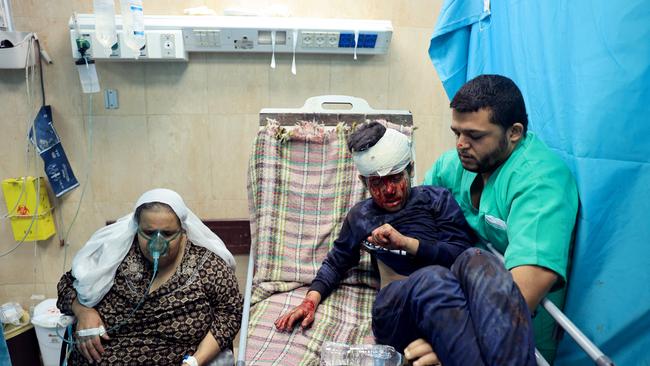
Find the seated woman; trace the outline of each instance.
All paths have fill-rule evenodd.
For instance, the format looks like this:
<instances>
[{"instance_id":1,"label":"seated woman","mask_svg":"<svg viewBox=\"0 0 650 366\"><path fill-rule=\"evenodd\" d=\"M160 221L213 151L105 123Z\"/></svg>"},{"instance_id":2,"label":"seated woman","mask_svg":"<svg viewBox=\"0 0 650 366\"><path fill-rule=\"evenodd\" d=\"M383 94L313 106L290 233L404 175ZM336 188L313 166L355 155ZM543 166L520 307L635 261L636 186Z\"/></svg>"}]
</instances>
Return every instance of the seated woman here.
<instances>
[{"instance_id":1,"label":"seated woman","mask_svg":"<svg viewBox=\"0 0 650 366\"><path fill-rule=\"evenodd\" d=\"M136 203L134 212L97 231L74 258L71 271L64 274L58 285L58 307L64 313L76 316L75 344L79 352L73 352L68 361L69 365L102 364L144 364L194 366L208 364L222 349L232 348L232 341L240 326L242 311L242 300L234 273L234 259L221 240L205 226L195 214L186 207L182 199L177 193L167 189L154 189L143 194Z\"/></svg>"}]
</instances>

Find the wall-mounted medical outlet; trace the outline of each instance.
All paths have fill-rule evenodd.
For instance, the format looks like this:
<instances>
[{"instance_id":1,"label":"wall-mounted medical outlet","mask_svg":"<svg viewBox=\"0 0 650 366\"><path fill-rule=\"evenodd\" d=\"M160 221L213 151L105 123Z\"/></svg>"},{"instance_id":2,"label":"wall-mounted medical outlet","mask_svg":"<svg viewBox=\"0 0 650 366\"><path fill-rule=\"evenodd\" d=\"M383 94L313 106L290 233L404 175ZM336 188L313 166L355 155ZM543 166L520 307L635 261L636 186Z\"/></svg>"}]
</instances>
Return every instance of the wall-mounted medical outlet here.
<instances>
[{"instance_id":1,"label":"wall-mounted medical outlet","mask_svg":"<svg viewBox=\"0 0 650 366\"><path fill-rule=\"evenodd\" d=\"M161 54L163 58L171 58L175 57L176 45L176 41L175 36L172 32L168 34L162 34L160 38L161 44L160 46L161 50Z\"/></svg>"},{"instance_id":2,"label":"wall-mounted medical outlet","mask_svg":"<svg viewBox=\"0 0 650 366\"><path fill-rule=\"evenodd\" d=\"M139 60L158 61L188 61L188 52L226 52L279 53L304 53L373 55L386 53L390 45L393 29L390 21L377 20L261 17L233 16L144 16L146 43L145 48L141 50ZM99 60L134 60L135 53L123 44L121 34L121 16L116 16L116 24L118 35L118 45L112 49L106 49L98 44L94 38L95 18L93 14L79 14L77 18L81 36L90 39L92 57ZM79 57L75 41L77 35L71 19L70 24L70 37L74 57ZM272 41L273 31L275 35L275 45ZM295 34L297 39L293 40Z\"/></svg>"},{"instance_id":3,"label":"wall-mounted medical outlet","mask_svg":"<svg viewBox=\"0 0 650 366\"><path fill-rule=\"evenodd\" d=\"M235 37L232 41L232 45L235 50L252 50L254 47L254 43L253 39L245 35L244 35L240 37Z\"/></svg>"},{"instance_id":4,"label":"wall-mounted medical outlet","mask_svg":"<svg viewBox=\"0 0 650 366\"><path fill-rule=\"evenodd\" d=\"M171 30L166 31L154 30L150 30L145 33L146 42L144 47L137 51L138 56L138 60L163 61L188 61L188 55L182 48L182 32L179 30L175 31ZM121 30L118 31L118 41L113 47L105 48L96 40L94 30L81 30L80 37L88 40L90 44L90 48L86 53L92 58L98 60L105 60L126 61L135 60L136 51L129 48L124 42ZM81 57L76 47L76 40L77 36L76 31L72 30L70 34L73 50L73 56L76 60Z\"/></svg>"}]
</instances>

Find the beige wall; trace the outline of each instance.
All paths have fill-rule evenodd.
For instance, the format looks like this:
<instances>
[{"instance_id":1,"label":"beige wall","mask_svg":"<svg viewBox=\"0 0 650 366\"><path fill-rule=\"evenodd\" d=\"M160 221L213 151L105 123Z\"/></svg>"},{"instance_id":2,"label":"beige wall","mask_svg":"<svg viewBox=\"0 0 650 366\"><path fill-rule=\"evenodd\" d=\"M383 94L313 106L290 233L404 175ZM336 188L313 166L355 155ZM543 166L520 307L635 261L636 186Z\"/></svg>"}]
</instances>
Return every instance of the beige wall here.
<instances>
[{"instance_id":1,"label":"beige wall","mask_svg":"<svg viewBox=\"0 0 650 366\"><path fill-rule=\"evenodd\" d=\"M257 127L259 109L266 107L299 107L307 97L325 94L346 94L364 98L376 109L411 109L418 129L416 136L418 175L420 179L436 157L454 142L448 128L450 115L446 96L427 55L429 40L442 0L364 0L206 1L144 0L145 14L181 15L184 8L205 4L218 12L230 6L266 7L272 4L286 4L294 16L387 19L393 22L394 32L389 54L362 58L354 63L350 56L297 55L298 76L290 74L290 55L279 55L275 71L269 68L270 55L192 53L188 63L101 63L97 66L101 87L118 89L120 106L118 110L104 110L102 94L95 94L90 118L87 95L82 95L71 55L67 22L72 12L92 13L92 0L12 0L16 30L36 31L55 63L45 67L47 103L52 105L57 130L80 183L88 185L77 219L68 239L66 271L72 257L94 230L129 211L140 193L155 186L166 186L178 191L194 211L203 218L247 218L246 185L245 179L248 155ZM57 282L63 271L65 251L55 239L36 243L25 243L10 255L0 258L0 304L14 299L25 304L32 292L55 297ZM0 70L0 179L43 173L41 159L25 159L27 116L32 113L27 105L25 79L23 70ZM55 203L66 225L58 231L65 232L73 217L83 189L78 188ZM7 220L0 222L0 254L15 246ZM89 180L85 178L88 138L91 131L93 150ZM0 204L0 212L6 212L4 198Z\"/></svg>"}]
</instances>

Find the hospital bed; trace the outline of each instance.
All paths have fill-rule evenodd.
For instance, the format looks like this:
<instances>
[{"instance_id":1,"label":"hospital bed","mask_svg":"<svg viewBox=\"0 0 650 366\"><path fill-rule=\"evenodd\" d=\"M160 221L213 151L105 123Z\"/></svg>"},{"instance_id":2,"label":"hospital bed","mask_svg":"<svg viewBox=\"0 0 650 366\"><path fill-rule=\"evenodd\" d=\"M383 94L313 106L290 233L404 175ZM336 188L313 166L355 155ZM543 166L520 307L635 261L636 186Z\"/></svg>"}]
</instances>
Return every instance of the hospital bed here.
<instances>
[{"instance_id":1,"label":"hospital bed","mask_svg":"<svg viewBox=\"0 0 650 366\"><path fill-rule=\"evenodd\" d=\"M260 113L260 128L251 154L248 175L249 207L251 223L251 246L245 295L244 309L237 361L237 366L250 365L319 365L320 349L325 340L351 344L374 343L371 327L371 310L379 283L368 254L362 253L359 265L350 271L339 287L318 307L313 325L303 332L298 326L290 333L275 331L274 320L301 303L322 262L337 236L348 209L358 201L367 197L347 149L345 137L353 126L368 119L379 119L387 121L387 126L398 129L408 135L412 133L412 115L409 111L374 110L362 99L344 96L322 96L308 99L301 109L263 109ZM347 110L327 109L327 106L349 106Z\"/></svg>"}]
</instances>

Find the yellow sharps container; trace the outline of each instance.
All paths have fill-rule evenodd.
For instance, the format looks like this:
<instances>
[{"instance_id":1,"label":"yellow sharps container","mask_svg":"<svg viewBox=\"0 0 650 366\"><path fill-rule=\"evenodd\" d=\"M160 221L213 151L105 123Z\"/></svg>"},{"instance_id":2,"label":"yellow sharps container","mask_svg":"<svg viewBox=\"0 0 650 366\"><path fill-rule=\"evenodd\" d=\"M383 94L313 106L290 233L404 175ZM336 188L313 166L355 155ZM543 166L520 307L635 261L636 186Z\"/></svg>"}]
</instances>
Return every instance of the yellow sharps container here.
<instances>
[{"instance_id":1,"label":"yellow sharps container","mask_svg":"<svg viewBox=\"0 0 650 366\"><path fill-rule=\"evenodd\" d=\"M56 233L56 229L46 188L44 178L28 176L14 179L6 179L2 181L2 187L10 219L15 241L21 241L24 237L24 241L46 240ZM39 196L37 199L37 191Z\"/></svg>"}]
</instances>

